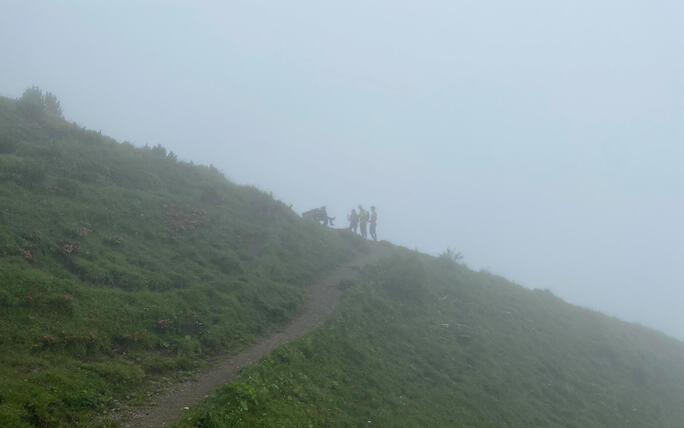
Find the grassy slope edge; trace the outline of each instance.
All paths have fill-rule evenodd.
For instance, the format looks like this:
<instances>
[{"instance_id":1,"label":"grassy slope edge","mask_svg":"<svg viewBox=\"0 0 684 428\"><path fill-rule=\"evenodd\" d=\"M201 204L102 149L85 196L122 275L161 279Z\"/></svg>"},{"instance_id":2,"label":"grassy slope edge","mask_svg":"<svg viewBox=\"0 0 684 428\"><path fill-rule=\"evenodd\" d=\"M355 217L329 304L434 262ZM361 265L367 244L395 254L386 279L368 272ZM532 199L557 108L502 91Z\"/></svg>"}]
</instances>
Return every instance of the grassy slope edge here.
<instances>
[{"instance_id":1,"label":"grassy slope edge","mask_svg":"<svg viewBox=\"0 0 684 428\"><path fill-rule=\"evenodd\" d=\"M550 427L681 428L684 424L684 344L659 333L565 303L547 291L525 289L486 272L474 272L446 258L434 258L402 250L391 259L365 269L357 280L340 284L345 288L343 300L332 319L322 328L279 349L246 370L202 404L192 409L176 427L380 426L397 427Z\"/></svg>"},{"instance_id":2,"label":"grassy slope edge","mask_svg":"<svg viewBox=\"0 0 684 428\"><path fill-rule=\"evenodd\" d=\"M89 425L96 415L123 400L144 399L156 379L194 368L204 356L240 350L257 336L286 323L299 312L305 288L318 274L351 257L358 241L303 220L282 203L257 189L229 183L216 169L179 161L160 146L139 149L46 114L36 121L27 121L19 112L15 100L0 99L0 426L58 426Z\"/></svg>"}]
</instances>

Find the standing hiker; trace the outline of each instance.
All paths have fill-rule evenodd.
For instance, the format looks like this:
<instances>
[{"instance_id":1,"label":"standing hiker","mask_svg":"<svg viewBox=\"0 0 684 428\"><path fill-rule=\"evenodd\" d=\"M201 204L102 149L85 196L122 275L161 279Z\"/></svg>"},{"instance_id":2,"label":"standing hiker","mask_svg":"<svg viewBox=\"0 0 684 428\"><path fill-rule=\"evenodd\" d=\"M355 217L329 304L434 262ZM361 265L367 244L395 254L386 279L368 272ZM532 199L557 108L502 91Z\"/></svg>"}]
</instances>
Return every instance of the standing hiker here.
<instances>
[{"instance_id":1,"label":"standing hiker","mask_svg":"<svg viewBox=\"0 0 684 428\"><path fill-rule=\"evenodd\" d=\"M375 206L371 206L370 223L370 234L373 240L377 241L376 229L377 215L376 211Z\"/></svg>"},{"instance_id":2,"label":"standing hiker","mask_svg":"<svg viewBox=\"0 0 684 428\"><path fill-rule=\"evenodd\" d=\"M362 205L359 205L359 215L360 229L361 235L365 240L367 237L367 225L369 218L369 212L364 209L363 209Z\"/></svg>"},{"instance_id":3,"label":"standing hiker","mask_svg":"<svg viewBox=\"0 0 684 428\"><path fill-rule=\"evenodd\" d=\"M349 223L349 230L354 232L356 235L358 228L359 216L355 209L352 209L352 210L348 217Z\"/></svg>"}]
</instances>

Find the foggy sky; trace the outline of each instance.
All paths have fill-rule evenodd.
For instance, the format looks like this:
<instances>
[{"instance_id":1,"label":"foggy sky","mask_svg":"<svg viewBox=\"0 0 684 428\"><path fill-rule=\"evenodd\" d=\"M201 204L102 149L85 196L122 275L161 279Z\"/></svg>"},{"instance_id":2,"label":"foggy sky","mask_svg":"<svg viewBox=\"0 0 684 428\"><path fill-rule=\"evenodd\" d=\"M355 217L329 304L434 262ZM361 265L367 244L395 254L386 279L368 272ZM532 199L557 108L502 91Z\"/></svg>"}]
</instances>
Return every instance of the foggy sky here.
<instances>
[{"instance_id":1,"label":"foggy sky","mask_svg":"<svg viewBox=\"0 0 684 428\"><path fill-rule=\"evenodd\" d=\"M684 249L682 185L684 181L684 3L679 1L396 1L232 1L228 2L156 1L0 1L0 96L19 97L25 88L34 84L58 94L68 119L137 145L161 143L185 160L216 165L233 181L260 186L300 211L325 204L340 221L357 204L378 206L378 237L435 255L449 246L464 253L467 265L496 272L530 288L548 288L566 300L656 328L684 340Z\"/></svg>"}]
</instances>

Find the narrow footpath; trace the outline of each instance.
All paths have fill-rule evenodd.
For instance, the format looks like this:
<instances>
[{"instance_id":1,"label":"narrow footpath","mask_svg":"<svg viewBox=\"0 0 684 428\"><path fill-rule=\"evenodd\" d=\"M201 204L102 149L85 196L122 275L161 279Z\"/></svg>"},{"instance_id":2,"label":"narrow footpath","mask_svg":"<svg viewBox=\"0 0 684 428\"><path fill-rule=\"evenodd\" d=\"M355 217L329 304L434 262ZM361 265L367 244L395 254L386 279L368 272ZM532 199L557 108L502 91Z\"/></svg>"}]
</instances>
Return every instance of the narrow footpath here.
<instances>
[{"instance_id":1,"label":"narrow footpath","mask_svg":"<svg viewBox=\"0 0 684 428\"><path fill-rule=\"evenodd\" d=\"M299 317L281 331L260 339L236 355L229 356L208 368L195 379L175 385L156 397L147 406L136 409L123 425L125 427L133 427L154 428L168 426L180 418L187 407L196 405L229 381L242 368L257 361L282 344L302 336L323 324L332 313L339 301L340 295L338 284L342 279L354 277L362 266L375 263L384 256L389 254L389 249L381 245L370 245L369 251L363 253L351 262L340 267L327 274L311 286L307 292L304 310Z\"/></svg>"}]
</instances>

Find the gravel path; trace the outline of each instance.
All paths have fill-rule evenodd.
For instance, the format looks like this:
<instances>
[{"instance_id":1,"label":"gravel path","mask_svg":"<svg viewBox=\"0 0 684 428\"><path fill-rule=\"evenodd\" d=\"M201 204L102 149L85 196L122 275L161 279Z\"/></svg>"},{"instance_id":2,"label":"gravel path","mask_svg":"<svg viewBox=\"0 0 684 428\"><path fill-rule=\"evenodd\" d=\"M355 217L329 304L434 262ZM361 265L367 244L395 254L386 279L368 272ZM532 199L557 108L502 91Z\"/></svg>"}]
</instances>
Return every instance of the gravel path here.
<instances>
[{"instance_id":1,"label":"gravel path","mask_svg":"<svg viewBox=\"0 0 684 428\"><path fill-rule=\"evenodd\" d=\"M238 354L224 358L194 379L175 385L155 398L148 406L137 409L123 425L125 427L159 427L168 426L180 418L186 408L199 403L227 382L242 368L257 361L280 345L304 335L322 324L331 314L339 301L340 292L337 286L342 279L353 277L362 266L376 262L387 253L387 249L377 245L372 245L372 249L348 264L335 269L310 287L307 293L305 308L302 314L281 331L259 340Z\"/></svg>"}]
</instances>

